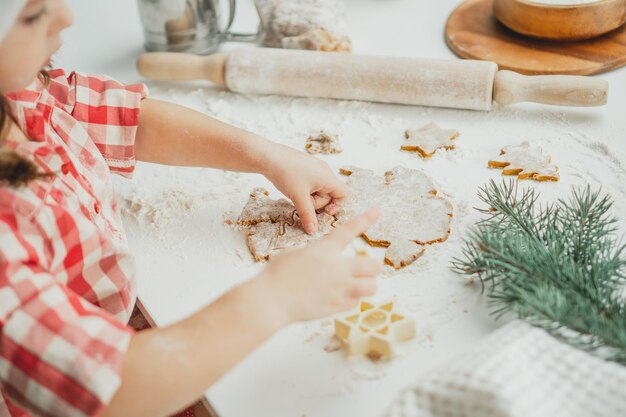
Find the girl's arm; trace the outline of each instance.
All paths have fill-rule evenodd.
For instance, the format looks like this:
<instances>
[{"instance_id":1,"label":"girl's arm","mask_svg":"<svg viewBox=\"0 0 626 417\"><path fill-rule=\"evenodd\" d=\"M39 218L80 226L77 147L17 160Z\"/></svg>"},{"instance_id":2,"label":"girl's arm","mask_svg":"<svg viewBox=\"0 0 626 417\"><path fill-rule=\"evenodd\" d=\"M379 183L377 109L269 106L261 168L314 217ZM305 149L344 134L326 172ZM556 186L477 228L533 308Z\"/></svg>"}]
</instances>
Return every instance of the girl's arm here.
<instances>
[{"instance_id":1,"label":"girl's arm","mask_svg":"<svg viewBox=\"0 0 626 417\"><path fill-rule=\"evenodd\" d=\"M275 258L259 276L230 291L213 303L187 319L166 328L149 330L136 334L130 344L123 364L121 385L102 416L156 417L169 415L198 399L215 382L280 328L292 322L318 318L353 308L361 297L371 295L375 290L375 277L382 268L381 263L366 257L348 257L341 255L345 246L375 222L379 215L374 209L358 217L335 231L330 235L301 249L287 252Z\"/></svg>"},{"instance_id":2,"label":"girl's arm","mask_svg":"<svg viewBox=\"0 0 626 417\"><path fill-rule=\"evenodd\" d=\"M309 234L317 230L317 220L315 210L325 207L333 215L336 206L342 205L348 191L344 183L338 179L324 162L292 148L269 141L255 134L224 123L188 108L161 101L144 99L141 106L139 127L136 135L135 152L137 160L162 164L216 168L233 171L261 173L265 176L284 194L292 200L302 220L305 229Z\"/></svg>"},{"instance_id":3,"label":"girl's arm","mask_svg":"<svg viewBox=\"0 0 626 417\"><path fill-rule=\"evenodd\" d=\"M281 146L262 138L255 134L224 123L188 108L171 103L149 99L142 100L139 126L136 137L135 151L137 160L169 165L208 167L241 172L251 172L264 174L270 169L269 165L277 153L284 151Z\"/></svg>"}]
</instances>

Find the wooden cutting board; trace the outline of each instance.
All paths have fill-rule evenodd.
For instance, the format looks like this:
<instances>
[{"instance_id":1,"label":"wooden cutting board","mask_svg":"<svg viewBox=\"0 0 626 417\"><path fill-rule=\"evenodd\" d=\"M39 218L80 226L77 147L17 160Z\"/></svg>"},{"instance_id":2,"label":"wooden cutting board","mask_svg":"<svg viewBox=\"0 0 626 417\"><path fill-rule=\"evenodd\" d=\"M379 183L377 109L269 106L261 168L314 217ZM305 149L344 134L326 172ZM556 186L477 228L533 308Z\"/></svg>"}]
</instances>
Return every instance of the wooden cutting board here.
<instances>
[{"instance_id":1,"label":"wooden cutting board","mask_svg":"<svg viewBox=\"0 0 626 417\"><path fill-rule=\"evenodd\" d=\"M445 36L447 44L454 53L463 58L494 61L503 69L508 69L526 74L560 74L587 75L605 72L626 65L626 26L598 38L585 41L567 42L553 42L534 39L522 36L505 27L494 16L492 10L493 0L466 0L451 14L446 25Z\"/></svg>"}]
</instances>

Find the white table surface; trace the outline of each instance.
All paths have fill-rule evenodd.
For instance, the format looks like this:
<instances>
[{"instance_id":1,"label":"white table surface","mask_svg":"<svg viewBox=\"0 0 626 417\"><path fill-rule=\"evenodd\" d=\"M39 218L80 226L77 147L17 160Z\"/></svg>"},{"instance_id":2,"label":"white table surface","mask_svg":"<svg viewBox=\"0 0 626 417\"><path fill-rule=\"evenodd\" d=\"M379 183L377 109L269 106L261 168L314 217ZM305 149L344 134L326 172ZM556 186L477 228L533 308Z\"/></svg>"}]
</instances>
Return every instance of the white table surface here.
<instances>
[{"instance_id":1,"label":"white table surface","mask_svg":"<svg viewBox=\"0 0 626 417\"><path fill-rule=\"evenodd\" d=\"M490 317L478 289L448 270L448 261L459 252L442 245L404 273L384 276L379 282L383 296L398 296L418 323L419 338L410 344L402 356L388 364L374 364L358 359L349 360L340 352L326 353L323 348L331 340L332 328L325 321L294 325L276 335L205 393L220 416L327 417L344 416L379 417L397 392L431 368L463 350L498 326ZM243 237L222 225L224 211L241 209L251 186L266 183L260 178L249 176L241 179L241 186L215 185L230 198L212 202L171 223L162 234L147 233L128 221L129 241L138 258L139 299L158 326L166 325L187 316L260 269L247 258L233 255L233 248L245 254ZM458 129L475 147L465 151L470 156L485 149L497 149L504 140L518 140L546 135L546 147L566 161L563 182L581 183L586 177L614 192L623 192L623 170L617 163L602 172L576 174L576 166L594 156L581 149L609 153L623 160L626 153L625 83L624 69L603 75L610 83L610 103L606 107L590 109L569 109L527 105L519 106L513 111L497 111L491 114L440 109L415 109L399 106L375 105L363 108L328 102L331 111L367 111L375 121L388 120L394 130L413 118L417 124L432 119ZM125 82L142 81L134 68L135 59L142 50L143 36L134 0L68 0L75 12L76 24L65 33L65 45L56 58L56 66L93 73L105 73ZM350 30L356 53L454 58L442 39L446 17L459 2L454 0L347 0ZM246 103L207 86L178 87L150 84L156 97L189 104L203 112L214 98L242 108L218 111L233 123L264 130L260 119L284 111L284 102L268 98L261 110L255 100ZM147 179L158 178L173 188L182 183L208 187L221 173L138 164L135 178L139 185L154 184ZM460 181L444 185L444 190L463 203L451 241L457 244L470 218L476 190L484 181L475 182L459 172ZM381 171L398 163L416 163L414 157L392 151L381 153L381 161L372 168ZM235 29L250 30L256 26L249 0L242 2ZM430 164L433 174L443 174L455 164L443 158ZM207 254L209 239L219 239L224 243ZM363 155L378 151L363 144ZM623 221L626 208L620 203L617 208ZM355 139L346 144L346 154L354 146ZM332 166L351 161L347 155Z\"/></svg>"}]
</instances>

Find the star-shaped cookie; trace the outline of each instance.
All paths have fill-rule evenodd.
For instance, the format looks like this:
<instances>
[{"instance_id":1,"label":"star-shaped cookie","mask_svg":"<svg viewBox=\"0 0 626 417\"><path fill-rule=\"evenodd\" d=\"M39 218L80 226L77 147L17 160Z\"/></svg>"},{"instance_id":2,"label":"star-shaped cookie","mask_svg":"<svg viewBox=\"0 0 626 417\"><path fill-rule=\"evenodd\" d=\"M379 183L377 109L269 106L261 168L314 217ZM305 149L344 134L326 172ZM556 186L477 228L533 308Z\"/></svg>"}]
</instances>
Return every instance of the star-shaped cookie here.
<instances>
[{"instance_id":1,"label":"star-shaped cookie","mask_svg":"<svg viewBox=\"0 0 626 417\"><path fill-rule=\"evenodd\" d=\"M529 142L525 141L519 145L513 145L504 147L497 158L488 161L488 167L502 169L502 175L517 175L520 180L527 179L532 179L538 181L558 181L560 177L558 171L558 167L551 162L551 157L543 152L542 148L531 146Z\"/></svg>"},{"instance_id":2,"label":"star-shaped cookie","mask_svg":"<svg viewBox=\"0 0 626 417\"><path fill-rule=\"evenodd\" d=\"M411 152L416 152L424 158L431 158L437 150L442 148L450 150L456 147L454 142L460 135L459 131L448 129L441 129L436 123L429 123L421 128L405 131L406 142L401 146L401 150Z\"/></svg>"}]
</instances>

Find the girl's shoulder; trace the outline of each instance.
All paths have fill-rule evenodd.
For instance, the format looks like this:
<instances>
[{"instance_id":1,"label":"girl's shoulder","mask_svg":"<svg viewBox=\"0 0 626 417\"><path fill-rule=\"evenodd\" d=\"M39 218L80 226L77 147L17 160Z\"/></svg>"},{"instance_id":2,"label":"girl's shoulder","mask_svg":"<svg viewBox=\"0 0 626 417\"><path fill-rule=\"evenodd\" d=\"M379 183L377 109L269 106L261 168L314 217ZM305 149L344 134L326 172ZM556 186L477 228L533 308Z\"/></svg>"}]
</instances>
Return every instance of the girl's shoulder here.
<instances>
[{"instance_id":1,"label":"girl's shoulder","mask_svg":"<svg viewBox=\"0 0 626 417\"><path fill-rule=\"evenodd\" d=\"M29 115L38 115L47 120L50 113L56 108L70 114L79 121L88 122L93 118L99 119L118 113L123 116L128 113L128 108L134 109L139 106L140 101L148 95L148 89L144 83L130 84L124 84L106 75L100 74L87 74L75 71L68 74L64 69L48 70L45 77L39 77L24 90L7 95L14 117L24 125Z\"/></svg>"},{"instance_id":2,"label":"girl's shoulder","mask_svg":"<svg viewBox=\"0 0 626 417\"><path fill-rule=\"evenodd\" d=\"M25 89L7 94L7 98L19 106L30 107L35 107L39 104L49 105L70 110L77 101L87 101L91 100L90 93L103 93L111 89L117 89L126 87L107 75L97 74L91 75L75 71L69 72L60 68L56 68L47 71L39 76Z\"/></svg>"},{"instance_id":3,"label":"girl's shoulder","mask_svg":"<svg viewBox=\"0 0 626 417\"><path fill-rule=\"evenodd\" d=\"M23 90L7 94L7 98L16 105L28 108L35 108L38 104L51 105L57 107L69 105L71 100L72 86L71 76L68 76L64 69L53 69L47 71L43 74L40 74L30 85Z\"/></svg>"}]
</instances>

